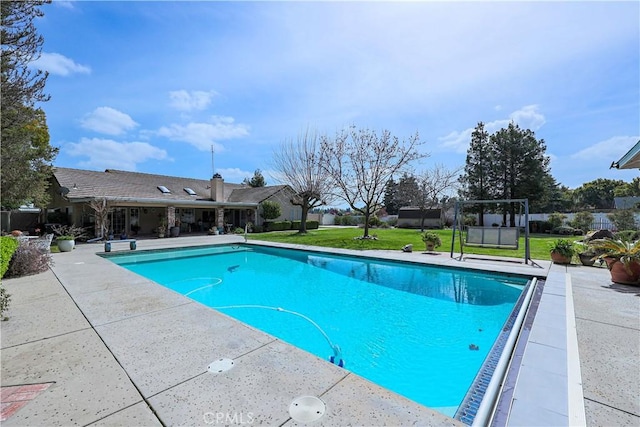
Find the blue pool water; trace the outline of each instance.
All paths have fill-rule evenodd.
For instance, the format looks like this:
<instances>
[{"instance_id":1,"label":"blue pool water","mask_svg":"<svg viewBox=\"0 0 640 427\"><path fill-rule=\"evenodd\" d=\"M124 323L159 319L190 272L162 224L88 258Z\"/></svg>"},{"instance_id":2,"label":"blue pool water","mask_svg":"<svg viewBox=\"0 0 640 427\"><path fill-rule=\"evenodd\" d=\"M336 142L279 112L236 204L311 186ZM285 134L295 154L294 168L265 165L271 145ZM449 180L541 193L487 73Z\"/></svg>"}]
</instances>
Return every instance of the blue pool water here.
<instances>
[{"instance_id":1,"label":"blue pool water","mask_svg":"<svg viewBox=\"0 0 640 427\"><path fill-rule=\"evenodd\" d=\"M346 369L418 402L453 416L483 363L527 282L526 278L456 269L451 269L295 250L237 245L109 256L110 260L130 270L325 359L335 355L335 345L342 351L335 359L343 358Z\"/></svg>"}]
</instances>

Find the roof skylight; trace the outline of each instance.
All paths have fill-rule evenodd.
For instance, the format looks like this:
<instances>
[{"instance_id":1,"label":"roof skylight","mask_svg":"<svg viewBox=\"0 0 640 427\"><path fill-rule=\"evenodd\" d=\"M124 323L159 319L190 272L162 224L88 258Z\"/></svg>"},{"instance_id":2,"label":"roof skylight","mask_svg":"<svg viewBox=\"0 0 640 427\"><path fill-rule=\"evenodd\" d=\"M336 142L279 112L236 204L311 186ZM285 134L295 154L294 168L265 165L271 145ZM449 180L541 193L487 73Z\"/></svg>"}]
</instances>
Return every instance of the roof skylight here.
<instances>
[{"instance_id":1,"label":"roof skylight","mask_svg":"<svg viewBox=\"0 0 640 427\"><path fill-rule=\"evenodd\" d=\"M164 194L167 194L172 192L165 186L161 185L156 187Z\"/></svg>"},{"instance_id":2,"label":"roof skylight","mask_svg":"<svg viewBox=\"0 0 640 427\"><path fill-rule=\"evenodd\" d=\"M193 196L197 195L195 191L192 189L188 187L186 187L182 189L184 190L184 191L190 195Z\"/></svg>"}]
</instances>

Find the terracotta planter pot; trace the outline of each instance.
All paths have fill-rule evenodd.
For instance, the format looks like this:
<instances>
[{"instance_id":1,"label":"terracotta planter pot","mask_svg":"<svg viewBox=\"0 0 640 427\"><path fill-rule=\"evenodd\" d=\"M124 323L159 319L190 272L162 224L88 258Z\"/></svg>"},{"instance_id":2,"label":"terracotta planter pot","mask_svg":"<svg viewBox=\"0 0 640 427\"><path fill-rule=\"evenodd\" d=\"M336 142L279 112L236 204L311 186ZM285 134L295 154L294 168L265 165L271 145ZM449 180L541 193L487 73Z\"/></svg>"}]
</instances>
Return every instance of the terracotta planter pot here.
<instances>
[{"instance_id":1,"label":"terracotta planter pot","mask_svg":"<svg viewBox=\"0 0 640 427\"><path fill-rule=\"evenodd\" d=\"M557 264L570 264L571 262L571 257L567 257L557 252L553 251L550 253L552 261Z\"/></svg>"},{"instance_id":2,"label":"terracotta planter pot","mask_svg":"<svg viewBox=\"0 0 640 427\"><path fill-rule=\"evenodd\" d=\"M435 243L429 242L425 242L427 252L428 251L434 251L435 247Z\"/></svg>"},{"instance_id":3,"label":"terracotta planter pot","mask_svg":"<svg viewBox=\"0 0 640 427\"><path fill-rule=\"evenodd\" d=\"M636 262L632 262L629 266L631 273L630 275L622 262L615 258L605 258L611 275L611 280L615 283L631 285L638 285L640 278L640 263Z\"/></svg>"}]
</instances>

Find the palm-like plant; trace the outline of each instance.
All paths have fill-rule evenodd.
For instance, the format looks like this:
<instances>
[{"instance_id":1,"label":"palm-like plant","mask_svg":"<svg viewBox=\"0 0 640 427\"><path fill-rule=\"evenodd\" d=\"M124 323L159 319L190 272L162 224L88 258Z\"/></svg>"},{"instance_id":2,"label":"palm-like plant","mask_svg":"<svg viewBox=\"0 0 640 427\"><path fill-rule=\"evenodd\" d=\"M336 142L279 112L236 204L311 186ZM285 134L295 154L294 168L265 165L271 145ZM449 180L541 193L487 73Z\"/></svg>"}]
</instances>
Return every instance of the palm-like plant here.
<instances>
[{"instance_id":1,"label":"palm-like plant","mask_svg":"<svg viewBox=\"0 0 640 427\"><path fill-rule=\"evenodd\" d=\"M624 266L626 271L631 274L631 265L635 262L640 264L640 240L633 242L629 242L617 239L603 238L605 239L597 239L589 241L589 245L595 249L603 252L598 258L614 258L621 262Z\"/></svg>"}]
</instances>

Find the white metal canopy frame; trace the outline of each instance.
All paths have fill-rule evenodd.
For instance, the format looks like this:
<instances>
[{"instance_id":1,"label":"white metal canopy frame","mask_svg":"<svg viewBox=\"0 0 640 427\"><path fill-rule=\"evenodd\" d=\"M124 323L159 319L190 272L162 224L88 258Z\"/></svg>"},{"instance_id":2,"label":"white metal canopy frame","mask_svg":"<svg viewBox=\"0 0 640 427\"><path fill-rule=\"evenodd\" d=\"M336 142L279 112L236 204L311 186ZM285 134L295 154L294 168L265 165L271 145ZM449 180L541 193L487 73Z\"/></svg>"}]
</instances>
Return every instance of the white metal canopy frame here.
<instances>
[{"instance_id":1,"label":"white metal canopy frame","mask_svg":"<svg viewBox=\"0 0 640 427\"><path fill-rule=\"evenodd\" d=\"M520 214L524 210L525 249L524 258L524 263L527 264L538 265L531 260L530 253L529 228L529 208L528 199L496 199L492 200L468 200L456 201L453 225L450 257L454 259L454 250L456 234L457 229L459 231L460 249L460 255L459 260L462 260L464 256L464 247L469 246L510 249L518 249L519 227L474 227L474 242L469 242L469 230L467 230L467 242L463 242L463 233L464 229L463 218L463 209L464 205L519 203L520 207Z\"/></svg>"}]
</instances>

